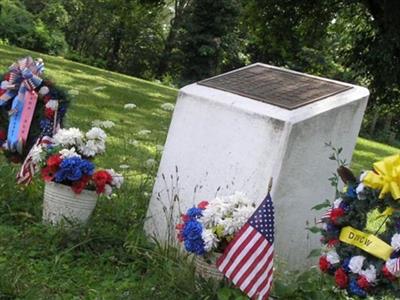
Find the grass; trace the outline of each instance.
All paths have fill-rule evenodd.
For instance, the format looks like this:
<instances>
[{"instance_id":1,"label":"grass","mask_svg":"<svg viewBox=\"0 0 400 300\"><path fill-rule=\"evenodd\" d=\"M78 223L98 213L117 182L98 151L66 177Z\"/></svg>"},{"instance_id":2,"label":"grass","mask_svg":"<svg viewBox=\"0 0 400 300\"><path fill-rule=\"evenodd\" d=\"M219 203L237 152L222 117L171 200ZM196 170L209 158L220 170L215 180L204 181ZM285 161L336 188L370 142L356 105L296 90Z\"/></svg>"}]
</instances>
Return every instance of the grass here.
<instances>
[{"instance_id":1,"label":"grass","mask_svg":"<svg viewBox=\"0 0 400 300\"><path fill-rule=\"evenodd\" d=\"M174 103L177 94L176 90L153 83L54 57L40 54L46 62L46 74L55 80L57 84L69 90L73 89L80 91L69 111L67 125L88 129L93 120L112 120L116 126L106 131L109 135L107 154L97 160L99 165L116 169L124 173L127 181L118 197L111 199L100 199L89 225L68 229L61 227L49 227L41 224L41 207L43 186L39 181L28 187L16 186L14 178L17 168L0 161L0 299L222 299L243 299L240 293L223 284L216 286L210 282L195 278L192 265L174 249L161 247L150 243L143 237L142 226L157 166L145 162L151 159L158 159L160 155L159 147L165 140L171 113L160 108L163 103ZM337 299L337 295L332 292L331 283L312 270L307 275L301 274L294 275L280 274L280 280L276 281L275 296L281 299ZM373 161L398 151L398 149L359 138L352 165L357 170L368 169ZM37 58L39 54L12 47L0 46L0 70L4 70L15 59L29 54ZM134 103L138 107L130 111L123 109L126 103ZM151 130L150 134L144 135L138 134L142 130ZM130 167L121 169L121 164Z\"/></svg>"}]
</instances>

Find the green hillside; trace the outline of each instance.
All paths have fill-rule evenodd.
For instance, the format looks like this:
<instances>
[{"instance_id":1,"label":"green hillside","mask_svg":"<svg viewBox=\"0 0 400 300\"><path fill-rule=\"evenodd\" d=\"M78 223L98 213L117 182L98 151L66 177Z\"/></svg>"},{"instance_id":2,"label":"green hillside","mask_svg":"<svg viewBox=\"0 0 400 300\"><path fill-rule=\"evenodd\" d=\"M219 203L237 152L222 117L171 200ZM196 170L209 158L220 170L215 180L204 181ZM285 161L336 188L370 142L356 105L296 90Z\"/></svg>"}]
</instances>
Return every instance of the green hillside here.
<instances>
[{"instance_id":1,"label":"green hillside","mask_svg":"<svg viewBox=\"0 0 400 300\"><path fill-rule=\"evenodd\" d=\"M78 91L68 114L67 126L88 129L95 120L112 121L116 126L105 130L109 136L107 153L98 160L99 165L116 169L124 173L126 183L120 195L110 199L100 199L94 215L88 226L68 230L64 228L51 228L41 224L42 185L39 181L28 187L16 186L14 178L17 169L4 163L0 164L0 299L215 299L217 293L225 296L227 289L219 289L210 283L194 279L192 268L174 250L151 246L144 238L141 229L158 161L167 132L172 112L161 107L165 103L174 103L177 94L176 90L157 84L54 57L6 46L0 46L0 70L4 71L15 59L28 55L44 58L46 65L46 74L65 89ZM368 168L373 161L398 151L398 149L363 139L359 139L353 163L356 170ZM134 103L137 108L125 109L124 104Z\"/></svg>"}]
</instances>

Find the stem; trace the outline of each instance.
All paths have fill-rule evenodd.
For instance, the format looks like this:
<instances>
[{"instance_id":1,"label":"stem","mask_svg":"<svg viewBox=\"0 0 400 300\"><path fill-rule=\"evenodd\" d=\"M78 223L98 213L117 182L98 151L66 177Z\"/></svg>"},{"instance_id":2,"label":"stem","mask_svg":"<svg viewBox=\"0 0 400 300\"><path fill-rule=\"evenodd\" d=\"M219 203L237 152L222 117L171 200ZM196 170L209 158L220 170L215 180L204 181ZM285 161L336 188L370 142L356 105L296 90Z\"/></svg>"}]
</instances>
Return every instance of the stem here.
<instances>
[{"instance_id":1,"label":"stem","mask_svg":"<svg viewBox=\"0 0 400 300\"><path fill-rule=\"evenodd\" d=\"M374 234L375 235L379 232L382 227L387 221L389 217L390 216L386 216L385 220L384 220L378 229Z\"/></svg>"}]
</instances>

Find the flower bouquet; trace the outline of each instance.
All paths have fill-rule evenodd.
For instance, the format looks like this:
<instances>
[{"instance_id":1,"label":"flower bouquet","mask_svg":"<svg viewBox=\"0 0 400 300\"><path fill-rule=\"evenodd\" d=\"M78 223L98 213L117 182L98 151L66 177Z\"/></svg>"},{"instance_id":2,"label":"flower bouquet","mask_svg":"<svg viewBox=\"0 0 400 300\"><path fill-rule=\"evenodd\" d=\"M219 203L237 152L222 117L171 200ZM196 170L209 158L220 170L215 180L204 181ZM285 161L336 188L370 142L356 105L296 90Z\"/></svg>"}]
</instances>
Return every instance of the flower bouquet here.
<instances>
[{"instance_id":1,"label":"flower bouquet","mask_svg":"<svg viewBox=\"0 0 400 300\"><path fill-rule=\"evenodd\" d=\"M102 129L94 127L84 134L82 131L76 128L64 129L60 129L54 136L51 144L45 145L44 144L36 145L32 150L32 155L31 159L40 171L42 179L46 182L44 201L44 207L43 218L45 222L57 223L64 217L73 218L84 223L89 218L96 204L97 195L103 194L109 197L113 192L114 188L120 188L123 182L123 177L112 169L104 170L95 170L95 166L92 161L96 155L101 154L105 152L105 146L106 134Z\"/></svg>"},{"instance_id":2,"label":"flower bouquet","mask_svg":"<svg viewBox=\"0 0 400 300\"><path fill-rule=\"evenodd\" d=\"M217 269L215 265L216 260L223 252L234 236L246 222L254 211L256 206L254 202L250 200L242 193L236 192L235 194L223 197L218 197L210 201L202 201L195 207L188 209L186 213L181 216L181 222L176 226L178 239L184 246L185 250L196 255L196 272L203 277L213 278L219 280L224 277Z\"/></svg>"}]
</instances>

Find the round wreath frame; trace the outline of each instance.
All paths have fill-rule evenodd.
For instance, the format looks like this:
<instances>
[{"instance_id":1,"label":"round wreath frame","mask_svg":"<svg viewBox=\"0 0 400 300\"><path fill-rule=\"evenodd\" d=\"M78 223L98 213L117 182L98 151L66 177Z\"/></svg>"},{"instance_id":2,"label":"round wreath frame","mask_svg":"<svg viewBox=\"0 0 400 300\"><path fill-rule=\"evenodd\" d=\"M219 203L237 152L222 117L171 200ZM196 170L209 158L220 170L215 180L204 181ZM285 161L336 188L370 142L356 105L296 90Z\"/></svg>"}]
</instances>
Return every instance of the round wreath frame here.
<instances>
[{"instance_id":1,"label":"round wreath frame","mask_svg":"<svg viewBox=\"0 0 400 300\"><path fill-rule=\"evenodd\" d=\"M322 218L321 242L323 246L323 253L319 260L319 266L322 272L332 275L338 288L347 290L349 294L364 297L371 295L381 295L389 293L400 296L400 271L395 268L396 263L400 264L400 201L395 201L390 193L386 193L384 197L380 197L381 190L368 187L363 181L366 173L361 174L360 178L355 178L349 169L342 167L337 171L345 183L345 187L326 214ZM387 261L370 254L359 248L339 240L340 231L347 226L368 233L373 234L393 248L393 252ZM367 231L368 214L373 211L379 212L380 226L375 232ZM379 229L387 227L383 232Z\"/></svg>"}]
</instances>

